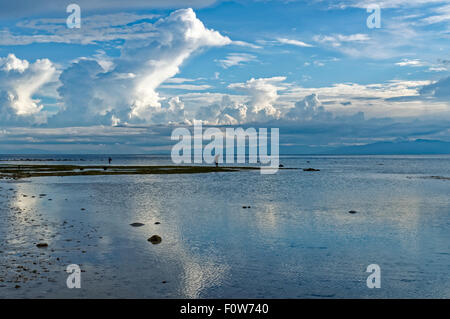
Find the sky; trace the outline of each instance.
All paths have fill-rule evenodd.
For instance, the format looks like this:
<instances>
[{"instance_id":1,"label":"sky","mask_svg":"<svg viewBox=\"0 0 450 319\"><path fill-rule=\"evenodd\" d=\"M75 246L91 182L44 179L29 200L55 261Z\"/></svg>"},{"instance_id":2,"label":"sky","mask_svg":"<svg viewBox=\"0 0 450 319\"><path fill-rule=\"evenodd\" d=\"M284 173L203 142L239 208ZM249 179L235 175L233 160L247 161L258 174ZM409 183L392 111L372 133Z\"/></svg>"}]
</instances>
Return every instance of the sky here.
<instances>
[{"instance_id":1,"label":"sky","mask_svg":"<svg viewBox=\"0 0 450 319\"><path fill-rule=\"evenodd\" d=\"M287 154L320 152L326 149L388 141L412 141L416 139L450 141L450 0L338 0L334 1L266 0L198 0L192 1L170 0L119 0L74 1L80 8L80 28L69 28L67 6L73 2L57 0L0 0L0 152L9 153L163 153L170 152L172 131L177 127L190 125L198 119L205 125L224 127L279 127L281 150ZM374 12L367 9L375 4L380 8L380 26L375 28L369 23Z\"/></svg>"}]
</instances>

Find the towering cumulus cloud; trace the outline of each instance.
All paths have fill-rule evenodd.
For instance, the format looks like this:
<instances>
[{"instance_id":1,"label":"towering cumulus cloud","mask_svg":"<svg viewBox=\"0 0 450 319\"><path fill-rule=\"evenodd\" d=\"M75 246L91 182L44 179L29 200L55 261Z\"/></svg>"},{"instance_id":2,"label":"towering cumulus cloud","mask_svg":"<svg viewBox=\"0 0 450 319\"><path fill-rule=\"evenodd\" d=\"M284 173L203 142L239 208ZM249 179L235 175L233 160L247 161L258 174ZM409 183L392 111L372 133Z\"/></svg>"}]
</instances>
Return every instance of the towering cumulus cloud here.
<instances>
[{"instance_id":1,"label":"towering cumulus cloud","mask_svg":"<svg viewBox=\"0 0 450 319\"><path fill-rule=\"evenodd\" d=\"M332 118L332 114L326 111L322 105L322 104L318 98L317 94L313 93L313 94L306 96L303 100L296 102L294 107L288 112L286 118L290 120L304 121L315 120L329 120Z\"/></svg>"},{"instance_id":2,"label":"towering cumulus cloud","mask_svg":"<svg viewBox=\"0 0 450 319\"><path fill-rule=\"evenodd\" d=\"M248 102L249 108L247 115L247 119L250 121L264 121L270 119L276 119L280 117L280 112L274 105L274 104L278 98L278 91L285 89L279 84L287 78L283 77L273 77L271 78L263 78L255 79L253 78L244 83L232 83L229 87L245 93L249 95L250 99Z\"/></svg>"},{"instance_id":3,"label":"towering cumulus cloud","mask_svg":"<svg viewBox=\"0 0 450 319\"><path fill-rule=\"evenodd\" d=\"M55 72L55 68L48 59L37 60L31 64L26 60L18 59L14 54L10 54L4 58L0 58L0 102L1 122L6 122L15 121L20 117L25 118L34 122L40 122L45 121L45 116L37 115L43 108L38 99L34 99L33 96L42 86L50 80Z\"/></svg>"},{"instance_id":4,"label":"towering cumulus cloud","mask_svg":"<svg viewBox=\"0 0 450 319\"><path fill-rule=\"evenodd\" d=\"M61 120L69 118L64 113L78 113L78 120L83 117L84 123L91 121L101 122L113 119L113 123L124 122L140 122L153 123L163 117L160 113L169 111L175 114L180 113L182 109L181 103L169 102L169 110L162 106L160 97L156 90L160 84L177 74L181 65L195 52L203 47L222 46L231 43L230 39L213 30L207 29L197 17L192 9L182 9L175 12L153 24L154 34L144 39L126 41L122 49L120 57L113 61L114 65L110 70L105 70L95 61L82 60L65 70L61 76L62 87L58 90L66 108L55 120ZM80 108L90 115L90 119L79 112ZM81 86L84 90L83 95L78 91Z\"/></svg>"}]
</instances>

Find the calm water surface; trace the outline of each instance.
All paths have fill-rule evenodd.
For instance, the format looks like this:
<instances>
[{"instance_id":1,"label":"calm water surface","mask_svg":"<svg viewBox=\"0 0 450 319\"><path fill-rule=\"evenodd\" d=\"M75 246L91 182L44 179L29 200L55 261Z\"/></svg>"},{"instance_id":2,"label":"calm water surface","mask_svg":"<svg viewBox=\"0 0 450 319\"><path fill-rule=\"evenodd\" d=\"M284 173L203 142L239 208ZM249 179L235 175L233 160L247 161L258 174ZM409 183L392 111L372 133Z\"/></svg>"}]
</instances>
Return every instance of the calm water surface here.
<instances>
[{"instance_id":1,"label":"calm water surface","mask_svg":"<svg viewBox=\"0 0 450 319\"><path fill-rule=\"evenodd\" d=\"M0 180L0 238L0 297L38 297L223 298L392 298L421 297L450 298L450 180L427 178L431 176L450 177L450 156L290 156L280 160L287 167L315 167L321 172L304 172L300 170L280 170L276 175L262 175L257 171L184 175L166 175L67 177L36 178L18 181ZM169 163L167 158L155 156L114 156L113 165L158 165ZM72 263L81 265L82 271L82 289L67 289L65 267ZM368 289L366 267L377 263L381 268L381 289ZM104 163L106 156L62 156L58 159L71 159L65 163L47 162L51 164L77 163L86 165ZM153 245L146 240L155 233L163 238L161 244ZM50 247L41 249L35 247L36 242L46 242ZM24 159L28 156L4 156L0 159ZM140 221L144 226L136 228L128 224ZM349 214L348 210L356 210L358 214Z\"/></svg>"}]
</instances>

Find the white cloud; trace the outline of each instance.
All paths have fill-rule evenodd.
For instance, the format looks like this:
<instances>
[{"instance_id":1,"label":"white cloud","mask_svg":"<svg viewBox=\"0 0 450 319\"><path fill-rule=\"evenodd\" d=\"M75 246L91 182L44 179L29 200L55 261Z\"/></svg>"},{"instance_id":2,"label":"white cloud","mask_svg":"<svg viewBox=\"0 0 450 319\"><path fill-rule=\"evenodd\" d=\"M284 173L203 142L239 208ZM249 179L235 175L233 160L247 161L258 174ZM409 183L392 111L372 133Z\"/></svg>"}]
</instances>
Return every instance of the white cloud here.
<instances>
[{"instance_id":1,"label":"white cloud","mask_svg":"<svg viewBox=\"0 0 450 319\"><path fill-rule=\"evenodd\" d=\"M154 114L152 120L156 123L170 124L174 123L178 123L191 124L191 121L188 120L185 111L185 106L183 101L178 97L172 97L167 101L167 105L163 106L162 111Z\"/></svg>"},{"instance_id":2,"label":"white cloud","mask_svg":"<svg viewBox=\"0 0 450 319\"><path fill-rule=\"evenodd\" d=\"M247 122L247 112L248 108L246 104L238 102L232 99L232 96L228 95L224 95L220 102L212 104L208 106L200 107L196 113L195 118L199 120L203 120L206 124L213 125L235 125L242 124Z\"/></svg>"},{"instance_id":3,"label":"white cloud","mask_svg":"<svg viewBox=\"0 0 450 319\"><path fill-rule=\"evenodd\" d=\"M338 7L343 9L347 7L367 8L370 5L374 4L378 5L382 8L386 8L413 7L431 4L436 3L444 3L448 0L345 0L338 3L334 3L330 6L333 8Z\"/></svg>"},{"instance_id":4,"label":"white cloud","mask_svg":"<svg viewBox=\"0 0 450 319\"><path fill-rule=\"evenodd\" d=\"M332 99L343 98L344 100L353 99L385 99L409 96L419 96L418 90L423 86L432 83L429 81L406 81L394 80L383 83L377 83L364 85L355 83L338 83L331 86L311 88L291 88L287 94L287 95L294 94L291 96L304 96L316 93L320 95L323 101L323 98Z\"/></svg>"},{"instance_id":5,"label":"white cloud","mask_svg":"<svg viewBox=\"0 0 450 319\"><path fill-rule=\"evenodd\" d=\"M194 82L197 80L195 79L184 78L178 77L174 77L176 78L171 78L167 79L164 83L170 83L179 84L189 82Z\"/></svg>"},{"instance_id":6,"label":"white cloud","mask_svg":"<svg viewBox=\"0 0 450 319\"><path fill-rule=\"evenodd\" d=\"M448 92L448 81L442 80L433 85L430 81L403 81L397 80L383 83L366 84L366 85L354 83L340 83L332 86L303 88L304 87L291 87L279 97L279 102L288 101L295 101L316 93L320 98L321 104L330 112L336 115L348 115L363 111L369 118L376 117L421 117L425 115L432 116L449 117L450 113L450 103L446 92Z\"/></svg>"},{"instance_id":7,"label":"white cloud","mask_svg":"<svg viewBox=\"0 0 450 319\"><path fill-rule=\"evenodd\" d=\"M283 38L278 38L277 41L283 44L287 44L302 47L313 47L313 45L311 45L302 41L298 40Z\"/></svg>"},{"instance_id":8,"label":"white cloud","mask_svg":"<svg viewBox=\"0 0 450 319\"><path fill-rule=\"evenodd\" d=\"M51 81L56 69L54 65L47 59L38 59L33 64L25 60L18 59L13 53L4 58L0 58L0 108L3 121L18 116L26 117L33 116L32 121L39 122L45 121L45 114L37 115L42 110L43 106L38 99L34 98L34 96L42 86Z\"/></svg>"},{"instance_id":9,"label":"white cloud","mask_svg":"<svg viewBox=\"0 0 450 319\"><path fill-rule=\"evenodd\" d=\"M341 83L331 86L306 88L285 84L283 76L272 78L252 79L246 82L231 84L230 88L244 94L242 95L204 94L184 95L183 99L191 105L201 106L193 118L205 121L209 124L228 124L232 125L256 122L265 122L277 119L302 122L309 121L329 121L341 116L351 116L363 112L369 117L410 117L437 114L449 116L450 110L448 102L443 101L446 93L445 88L447 82L443 81L438 85L426 87L432 82L428 81L393 81L363 85L355 83ZM437 97L436 101L424 100L425 96ZM421 88L427 87L421 94Z\"/></svg>"},{"instance_id":10,"label":"white cloud","mask_svg":"<svg viewBox=\"0 0 450 319\"><path fill-rule=\"evenodd\" d=\"M437 45L431 40L433 35L432 31L428 33L417 29L414 24L408 21L397 22L391 19L385 19L383 23L383 28L371 33L370 36L364 33L359 33L346 35L342 34L321 35L317 35L312 38L328 50L337 51L342 54L352 57L361 58L381 59L400 58L411 55L411 52L421 52L426 46L427 50L438 50ZM411 39L416 39L412 43Z\"/></svg>"},{"instance_id":11,"label":"white cloud","mask_svg":"<svg viewBox=\"0 0 450 319\"><path fill-rule=\"evenodd\" d=\"M111 14L86 16L82 16L82 27L79 29L71 29L67 28L66 19L51 19L47 18L41 19L24 20L17 23L15 29L20 31L20 33L14 33L7 29L0 30L0 45L26 45L34 43L55 43L88 44L117 40L146 39L157 35L153 25L150 21L155 19L158 15L148 14L135 14L122 12Z\"/></svg>"},{"instance_id":12,"label":"white cloud","mask_svg":"<svg viewBox=\"0 0 450 319\"><path fill-rule=\"evenodd\" d=\"M434 9L433 14L421 20L422 21L427 24L433 24L438 23L445 22L450 20L450 5L446 5Z\"/></svg>"},{"instance_id":13,"label":"white cloud","mask_svg":"<svg viewBox=\"0 0 450 319\"><path fill-rule=\"evenodd\" d=\"M289 120L303 121L316 120L326 120L332 118L332 113L325 111L323 106L316 93L312 93L311 95L306 96L303 100L296 102L293 108L286 114L285 118Z\"/></svg>"},{"instance_id":14,"label":"white cloud","mask_svg":"<svg viewBox=\"0 0 450 319\"><path fill-rule=\"evenodd\" d=\"M420 88L430 81L392 81L387 83L363 85L352 83L342 83L327 87L313 88L303 88L285 83L286 77L254 78L244 82L230 84L228 88L232 94L204 92L176 92L178 96L172 96L173 90L196 91L206 91L212 87L198 79L176 78L181 66L194 54L207 47L237 44L216 31L206 28L191 9L177 11L152 23L139 21L128 23L146 31L138 36L126 29L120 56L116 58L108 57L104 51L98 51L93 57L77 59L72 65L62 72L58 91L61 99L52 104L61 106L62 112L52 120L55 125L88 125L101 124L105 125L188 123L194 118L203 119L212 124L235 124L293 118L304 120L327 116L327 112L356 111L362 109L371 115L387 114L391 115L410 114L424 110L425 104L417 99L425 97L419 93ZM3 93L19 88L15 104L8 102L8 108L14 115L23 114L33 115L36 121L46 117L38 100L50 79L32 81L38 86L11 86L19 82L9 81L11 85L6 88L6 83L2 87L2 100L10 100L11 95ZM348 35L336 34L315 37L316 42L326 44L341 51L367 47L367 52L377 46L377 35L371 35L372 39L366 34L357 33ZM28 74L34 64L24 60L10 58L7 63L0 64L3 79L6 74ZM247 53L232 53L220 61L225 68L255 60L257 56ZM402 55L397 61L397 66L431 66L419 59L399 59L409 55ZM304 42L281 38L271 44L275 46L280 43L303 46ZM431 103L428 109L441 110L447 105L443 101ZM118 14L117 24L139 18L135 16L122 17ZM320 66L328 61L317 56L309 63ZM409 101L393 100L410 97ZM92 39L103 39L99 36L92 35ZM110 17L103 21L107 26ZM437 95L442 97L442 87ZM22 79L33 79L28 75ZM159 88L170 89L159 92ZM358 53L363 56L365 50Z\"/></svg>"},{"instance_id":15,"label":"white cloud","mask_svg":"<svg viewBox=\"0 0 450 319\"><path fill-rule=\"evenodd\" d=\"M322 62L317 60L318 61L313 61L313 63L315 66L322 67L326 65Z\"/></svg>"},{"instance_id":16,"label":"white cloud","mask_svg":"<svg viewBox=\"0 0 450 319\"><path fill-rule=\"evenodd\" d=\"M160 31L159 45L135 49L133 45L125 46L125 54L133 59L132 63L134 64L136 58L143 59L142 64L136 72L140 73L133 89L134 100L132 103L130 117L144 118L148 120L151 116L152 108L160 108L159 97L155 90L161 83L174 76L179 72L179 68L184 61L195 51L202 47L221 46L230 44L231 40L227 37L222 36L219 32L205 28L203 24L196 16L192 9L177 10L167 18L158 21L155 26ZM148 43L142 43L148 45L154 43L154 38ZM126 65L130 66L127 60Z\"/></svg>"},{"instance_id":17,"label":"white cloud","mask_svg":"<svg viewBox=\"0 0 450 319\"><path fill-rule=\"evenodd\" d=\"M285 84L281 83L287 78L283 77L273 77L271 78L265 78L251 79L242 83L234 83L229 85L230 89L243 93L243 95L234 95L228 94L216 95L218 94L211 95L209 101L202 99L195 103L201 105L195 114L194 118L198 120L203 120L205 123L213 125L234 125L253 122L265 122L272 120L279 119L281 115L281 111L277 102L279 97L278 91L285 89ZM197 95L196 98L202 98Z\"/></svg>"},{"instance_id":18,"label":"white cloud","mask_svg":"<svg viewBox=\"0 0 450 319\"><path fill-rule=\"evenodd\" d=\"M177 8L185 8L188 6L194 8L198 8L208 6L214 4L216 0L188 0L188 4L186 0L129 0L125 2L121 0L98 0L94 1L90 0L77 0L76 2L82 9L82 13L92 11L109 11L145 9L164 8L176 9ZM1 0L0 4L2 8L0 12L0 16L17 17L25 17L58 12L65 12L66 6L71 2L63 2L59 0L52 0L40 1L37 6L36 0L14 0L16 1Z\"/></svg>"},{"instance_id":19,"label":"white cloud","mask_svg":"<svg viewBox=\"0 0 450 319\"><path fill-rule=\"evenodd\" d=\"M429 67L428 71L433 72L444 72L448 70L446 67L439 67L431 66L433 67Z\"/></svg>"},{"instance_id":20,"label":"white cloud","mask_svg":"<svg viewBox=\"0 0 450 319\"><path fill-rule=\"evenodd\" d=\"M162 99L156 90L162 83L167 81L178 73L181 65L195 52L202 48L226 45L232 43L230 39L211 29L207 29L197 17L192 9L182 9L174 12L167 17L160 19L152 25L156 35L146 39L134 40L127 40L123 46L121 56L113 60L114 68L106 72L96 61L82 60L74 64L62 73L61 78L63 85L59 90L61 96L67 108L55 120L64 121L68 119L81 121L85 123L91 121L110 122L112 114L123 122L142 122L153 123L165 118L157 114L166 111L161 103ZM207 87L197 86L177 85L178 89L206 89ZM81 94L80 89L86 90ZM132 74L133 76L123 76Z\"/></svg>"},{"instance_id":21,"label":"white cloud","mask_svg":"<svg viewBox=\"0 0 450 319\"><path fill-rule=\"evenodd\" d=\"M412 67L428 67L427 71L432 72L444 72L448 70L444 63L440 63L434 64L427 62L425 62L419 59L404 59L399 62L395 63L395 65L403 67L407 66Z\"/></svg>"},{"instance_id":22,"label":"white cloud","mask_svg":"<svg viewBox=\"0 0 450 319\"><path fill-rule=\"evenodd\" d=\"M162 84L164 85L160 85L159 88L172 89L182 90L195 91L201 91L206 90L211 88L211 86L206 84L201 85L193 84Z\"/></svg>"},{"instance_id":23,"label":"white cloud","mask_svg":"<svg viewBox=\"0 0 450 319\"><path fill-rule=\"evenodd\" d=\"M340 34L326 35L317 35L313 38L316 42L323 43L328 43L335 47L338 47L347 42L365 42L370 40L370 37L366 34L362 34L358 34L344 35Z\"/></svg>"},{"instance_id":24,"label":"white cloud","mask_svg":"<svg viewBox=\"0 0 450 319\"><path fill-rule=\"evenodd\" d=\"M27 69L28 69L29 65L28 61L18 59L14 54L10 54L5 58L0 58L0 62L1 70L6 72L15 71L22 73Z\"/></svg>"},{"instance_id":25,"label":"white cloud","mask_svg":"<svg viewBox=\"0 0 450 319\"><path fill-rule=\"evenodd\" d=\"M26 45L34 43L56 43L79 44L86 45L119 40L137 40L148 41L153 38L158 41L161 36L154 21L161 16L154 14L141 14L123 12L98 15L82 15L82 24L80 29L68 29L65 18L42 18L38 19L22 20L17 23L12 31L7 28L0 29L0 45ZM252 45L237 41L233 43L242 46L250 46Z\"/></svg>"},{"instance_id":26,"label":"white cloud","mask_svg":"<svg viewBox=\"0 0 450 319\"><path fill-rule=\"evenodd\" d=\"M419 59L411 59L413 60L408 59L404 59L400 62L394 63L398 66L410 66L417 67L424 66L424 63Z\"/></svg>"},{"instance_id":27,"label":"white cloud","mask_svg":"<svg viewBox=\"0 0 450 319\"><path fill-rule=\"evenodd\" d=\"M277 91L285 89L285 86L281 83L287 79L284 77L274 77L270 78L262 78L256 79L252 78L244 83L234 83L229 85L229 88L243 92L250 97L246 104L249 106L247 117L249 121L264 121L271 118L279 118L280 112L274 104L277 100L279 96Z\"/></svg>"},{"instance_id":28,"label":"white cloud","mask_svg":"<svg viewBox=\"0 0 450 319\"><path fill-rule=\"evenodd\" d=\"M238 46L244 47L248 47L254 49L260 49L263 47L254 44L243 41L233 41L232 44Z\"/></svg>"},{"instance_id":29,"label":"white cloud","mask_svg":"<svg viewBox=\"0 0 450 319\"><path fill-rule=\"evenodd\" d=\"M244 63L256 60L256 56L250 54L244 53L230 53L230 54L226 56L227 57L223 59L218 61L223 68L228 68L234 66L241 65Z\"/></svg>"}]
</instances>

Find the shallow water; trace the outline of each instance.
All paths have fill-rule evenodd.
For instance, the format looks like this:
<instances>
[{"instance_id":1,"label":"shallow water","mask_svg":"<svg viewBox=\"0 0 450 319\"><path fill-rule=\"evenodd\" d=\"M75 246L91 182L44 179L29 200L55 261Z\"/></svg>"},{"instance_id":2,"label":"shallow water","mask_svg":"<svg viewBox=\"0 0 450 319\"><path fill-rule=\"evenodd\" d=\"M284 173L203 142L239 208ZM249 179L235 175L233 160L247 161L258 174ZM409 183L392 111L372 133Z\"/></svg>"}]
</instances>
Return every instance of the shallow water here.
<instances>
[{"instance_id":1,"label":"shallow water","mask_svg":"<svg viewBox=\"0 0 450 319\"><path fill-rule=\"evenodd\" d=\"M435 175L450 177L450 156L289 156L281 160L286 167L319 168L320 172L304 172L300 170L280 170L276 175L261 175L258 171L181 175L93 176L35 178L18 181L0 180L0 235L2 239L0 249L0 297L64 297L241 298L407 298L450 298L450 181L426 178ZM115 165L159 165L167 163L169 159L163 157L115 156L113 160ZM82 289L67 289L65 267L70 264L79 264L82 271ZM377 263L381 268L381 289L367 289L366 266ZM78 164L99 163L104 157L77 157L63 156ZM154 234L162 236L162 243L154 246L146 240ZM38 242L48 242L49 248L36 248ZM145 223L143 227L130 227L133 222ZM348 210L356 210L358 214L349 214Z\"/></svg>"}]
</instances>

